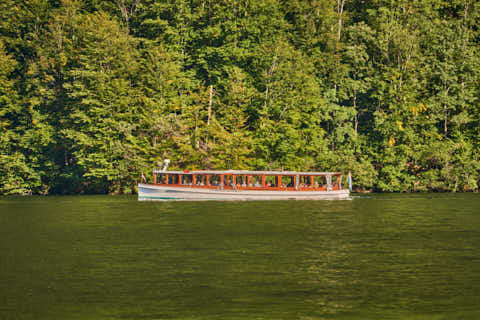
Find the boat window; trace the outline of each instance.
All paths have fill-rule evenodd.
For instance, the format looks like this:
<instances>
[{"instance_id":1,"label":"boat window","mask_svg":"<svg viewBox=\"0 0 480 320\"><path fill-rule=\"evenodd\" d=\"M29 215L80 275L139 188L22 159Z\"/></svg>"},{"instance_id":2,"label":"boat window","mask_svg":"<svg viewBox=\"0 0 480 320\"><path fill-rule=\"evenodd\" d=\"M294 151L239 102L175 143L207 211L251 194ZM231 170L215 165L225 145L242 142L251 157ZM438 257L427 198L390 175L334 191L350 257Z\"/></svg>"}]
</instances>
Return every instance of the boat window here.
<instances>
[{"instance_id":1,"label":"boat window","mask_svg":"<svg viewBox=\"0 0 480 320\"><path fill-rule=\"evenodd\" d=\"M290 188L295 186L294 183L294 176L282 176L281 179L281 187L284 188Z\"/></svg>"},{"instance_id":2,"label":"boat window","mask_svg":"<svg viewBox=\"0 0 480 320\"><path fill-rule=\"evenodd\" d=\"M235 181L236 179L236 187L247 187L247 176L241 175L237 175Z\"/></svg>"},{"instance_id":3,"label":"boat window","mask_svg":"<svg viewBox=\"0 0 480 320\"><path fill-rule=\"evenodd\" d=\"M161 174L157 174L157 179L156 183L159 184L165 184L166 182L166 175L162 173Z\"/></svg>"},{"instance_id":4,"label":"boat window","mask_svg":"<svg viewBox=\"0 0 480 320\"><path fill-rule=\"evenodd\" d=\"M181 184L184 185L192 185L192 175L182 175L182 180Z\"/></svg>"},{"instance_id":5,"label":"boat window","mask_svg":"<svg viewBox=\"0 0 480 320\"><path fill-rule=\"evenodd\" d=\"M178 184L178 175L176 174L169 174L168 177L168 184Z\"/></svg>"},{"instance_id":6,"label":"boat window","mask_svg":"<svg viewBox=\"0 0 480 320\"><path fill-rule=\"evenodd\" d=\"M248 187L248 181L249 183L248 178L247 176L243 176L242 179L242 187Z\"/></svg>"},{"instance_id":7,"label":"boat window","mask_svg":"<svg viewBox=\"0 0 480 320\"><path fill-rule=\"evenodd\" d=\"M231 185L232 177L231 175L224 175L223 179L224 177L223 186L225 187L229 187Z\"/></svg>"},{"instance_id":8,"label":"boat window","mask_svg":"<svg viewBox=\"0 0 480 320\"><path fill-rule=\"evenodd\" d=\"M218 186L220 185L221 177L218 175L211 175L209 179L210 185L213 186Z\"/></svg>"},{"instance_id":9,"label":"boat window","mask_svg":"<svg viewBox=\"0 0 480 320\"><path fill-rule=\"evenodd\" d=\"M310 188L311 186L311 181L310 176L299 176L299 188Z\"/></svg>"},{"instance_id":10,"label":"boat window","mask_svg":"<svg viewBox=\"0 0 480 320\"><path fill-rule=\"evenodd\" d=\"M332 178L330 179L332 179L331 183L333 187L337 185L337 176L332 176Z\"/></svg>"},{"instance_id":11,"label":"boat window","mask_svg":"<svg viewBox=\"0 0 480 320\"><path fill-rule=\"evenodd\" d=\"M339 183L340 185L342 176L340 175L334 175L336 176L332 176L332 186L333 188L337 188L338 189L339 187Z\"/></svg>"},{"instance_id":12,"label":"boat window","mask_svg":"<svg viewBox=\"0 0 480 320\"><path fill-rule=\"evenodd\" d=\"M277 182L277 176L266 176L265 181L265 186L268 187L278 187Z\"/></svg>"},{"instance_id":13,"label":"boat window","mask_svg":"<svg viewBox=\"0 0 480 320\"><path fill-rule=\"evenodd\" d=\"M256 176L252 175L251 177L250 175L249 187L262 187L261 176Z\"/></svg>"},{"instance_id":14,"label":"boat window","mask_svg":"<svg viewBox=\"0 0 480 320\"><path fill-rule=\"evenodd\" d=\"M207 185L206 182L206 175L196 175L195 184L195 185L199 186L203 186Z\"/></svg>"},{"instance_id":15,"label":"boat window","mask_svg":"<svg viewBox=\"0 0 480 320\"><path fill-rule=\"evenodd\" d=\"M314 187L317 188L321 188L325 186L326 184L326 180L324 176L315 176L314 179Z\"/></svg>"}]
</instances>

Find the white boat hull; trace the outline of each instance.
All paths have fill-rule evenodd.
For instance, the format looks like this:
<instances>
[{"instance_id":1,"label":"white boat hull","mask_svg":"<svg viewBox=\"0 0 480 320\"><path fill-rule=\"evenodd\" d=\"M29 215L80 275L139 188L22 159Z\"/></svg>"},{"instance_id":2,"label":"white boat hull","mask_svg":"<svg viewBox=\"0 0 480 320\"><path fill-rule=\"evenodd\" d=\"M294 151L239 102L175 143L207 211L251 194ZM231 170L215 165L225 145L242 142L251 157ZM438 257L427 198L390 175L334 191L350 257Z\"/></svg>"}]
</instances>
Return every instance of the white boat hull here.
<instances>
[{"instance_id":1,"label":"white boat hull","mask_svg":"<svg viewBox=\"0 0 480 320\"><path fill-rule=\"evenodd\" d=\"M189 201L212 200L264 200L324 200L345 199L349 199L349 190L317 191L297 191L241 190L225 190L201 188L164 186L145 184L138 184L138 200L173 201Z\"/></svg>"}]
</instances>

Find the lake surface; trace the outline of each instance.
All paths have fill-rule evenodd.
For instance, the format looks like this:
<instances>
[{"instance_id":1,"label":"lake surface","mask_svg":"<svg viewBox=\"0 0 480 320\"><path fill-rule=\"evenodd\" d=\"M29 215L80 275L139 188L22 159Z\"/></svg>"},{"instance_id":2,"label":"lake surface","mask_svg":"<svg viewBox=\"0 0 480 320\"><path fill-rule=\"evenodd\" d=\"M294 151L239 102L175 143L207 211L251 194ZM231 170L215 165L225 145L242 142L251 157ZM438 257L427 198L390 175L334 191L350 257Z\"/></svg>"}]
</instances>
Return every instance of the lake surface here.
<instances>
[{"instance_id":1,"label":"lake surface","mask_svg":"<svg viewBox=\"0 0 480 320\"><path fill-rule=\"evenodd\" d=\"M355 197L351 200L322 201L218 202L137 202L135 197L110 196L46 197L0 197L0 319L324 319L480 319L480 194L428 194L394 195L384 194Z\"/></svg>"}]
</instances>

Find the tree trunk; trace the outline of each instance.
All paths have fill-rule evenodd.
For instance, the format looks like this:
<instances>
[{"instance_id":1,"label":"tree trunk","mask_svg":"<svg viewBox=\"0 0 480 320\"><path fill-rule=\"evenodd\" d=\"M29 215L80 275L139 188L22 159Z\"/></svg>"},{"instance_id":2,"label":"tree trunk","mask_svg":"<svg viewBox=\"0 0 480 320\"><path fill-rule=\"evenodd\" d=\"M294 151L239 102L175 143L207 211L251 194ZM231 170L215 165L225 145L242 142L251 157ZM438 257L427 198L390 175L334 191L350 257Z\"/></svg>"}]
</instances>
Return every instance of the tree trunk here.
<instances>
[{"instance_id":1,"label":"tree trunk","mask_svg":"<svg viewBox=\"0 0 480 320\"><path fill-rule=\"evenodd\" d=\"M208 110L207 126L209 126L210 125L211 113L213 98L213 85L210 85L209 99Z\"/></svg>"},{"instance_id":2,"label":"tree trunk","mask_svg":"<svg viewBox=\"0 0 480 320\"><path fill-rule=\"evenodd\" d=\"M444 126L444 135L446 138L448 130L447 125L447 113L445 113Z\"/></svg>"},{"instance_id":3,"label":"tree trunk","mask_svg":"<svg viewBox=\"0 0 480 320\"><path fill-rule=\"evenodd\" d=\"M358 130L358 113L356 105L356 100L357 98L356 91L354 91L353 104L355 112L354 123L355 136L357 136Z\"/></svg>"},{"instance_id":4,"label":"tree trunk","mask_svg":"<svg viewBox=\"0 0 480 320\"><path fill-rule=\"evenodd\" d=\"M135 0L135 1L129 9L128 5L127 5L124 0L117 0L116 3L122 14L126 24L127 29L127 33L129 33L129 22L131 17L137 10L140 0Z\"/></svg>"},{"instance_id":5,"label":"tree trunk","mask_svg":"<svg viewBox=\"0 0 480 320\"><path fill-rule=\"evenodd\" d=\"M339 16L338 23L337 41L337 45L340 40L341 38L341 33L343 25L343 15L345 0L337 0L337 12Z\"/></svg>"}]
</instances>

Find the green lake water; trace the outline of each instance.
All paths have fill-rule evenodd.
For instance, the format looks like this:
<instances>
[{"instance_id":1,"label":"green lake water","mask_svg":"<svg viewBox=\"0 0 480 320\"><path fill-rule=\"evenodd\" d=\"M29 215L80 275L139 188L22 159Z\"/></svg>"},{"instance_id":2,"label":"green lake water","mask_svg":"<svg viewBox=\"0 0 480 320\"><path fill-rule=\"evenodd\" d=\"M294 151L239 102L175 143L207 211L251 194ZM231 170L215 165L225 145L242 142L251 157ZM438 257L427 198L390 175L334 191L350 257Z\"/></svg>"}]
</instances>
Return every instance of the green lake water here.
<instances>
[{"instance_id":1,"label":"green lake water","mask_svg":"<svg viewBox=\"0 0 480 320\"><path fill-rule=\"evenodd\" d=\"M423 194L397 195L383 194L354 197L350 200L322 201L217 202L137 202L136 197L108 196L47 197L0 197L0 319L329 319L480 319L480 194Z\"/></svg>"}]
</instances>

